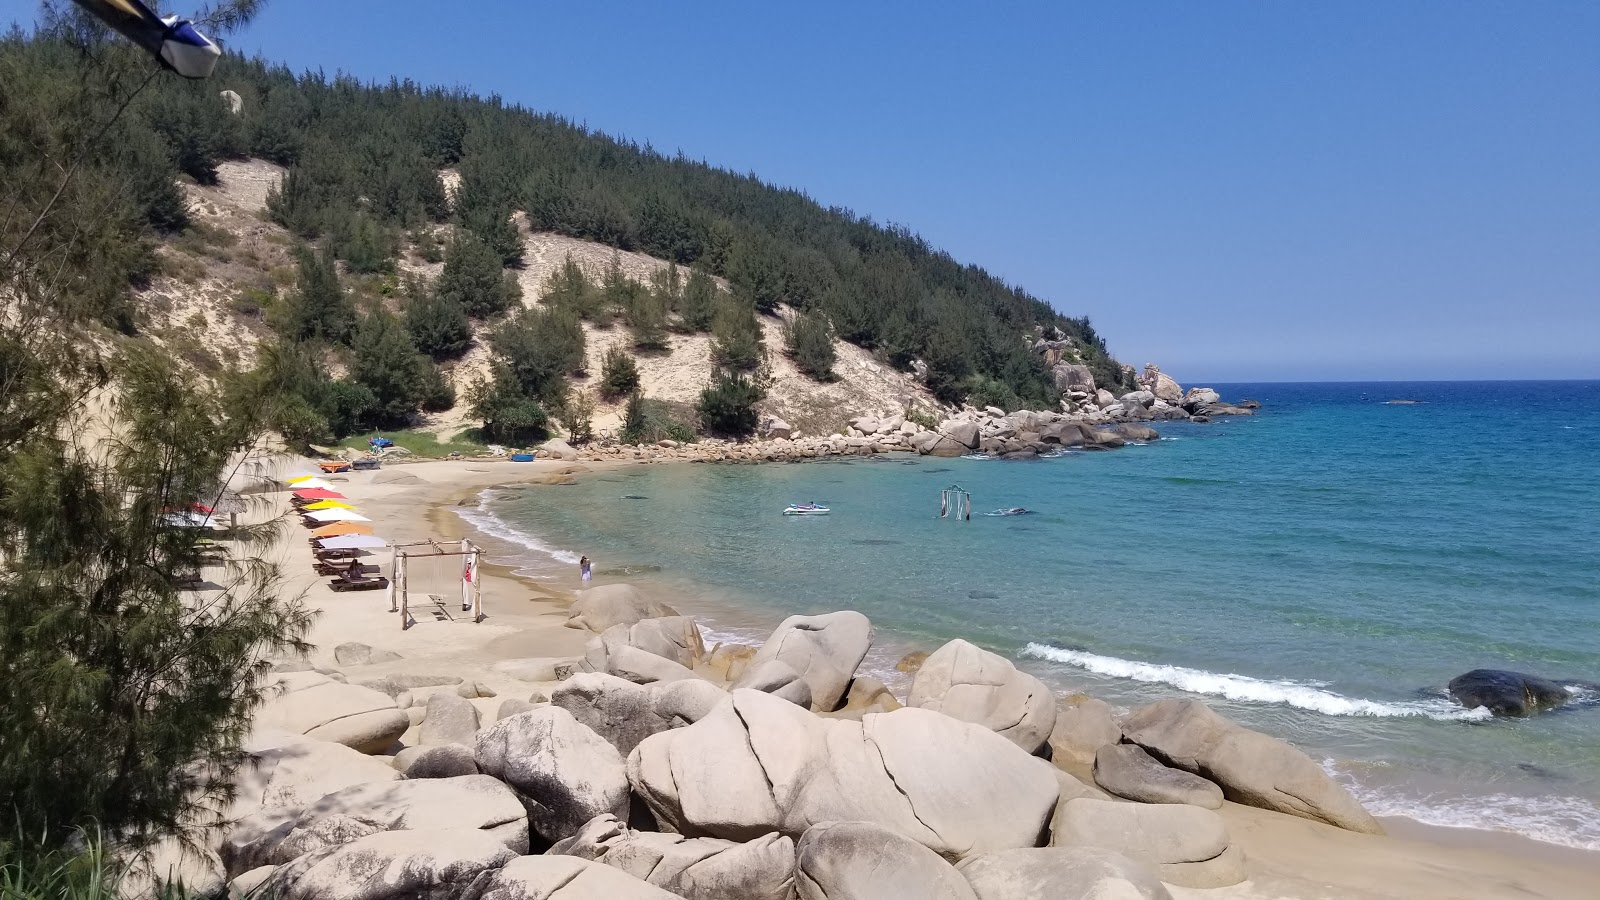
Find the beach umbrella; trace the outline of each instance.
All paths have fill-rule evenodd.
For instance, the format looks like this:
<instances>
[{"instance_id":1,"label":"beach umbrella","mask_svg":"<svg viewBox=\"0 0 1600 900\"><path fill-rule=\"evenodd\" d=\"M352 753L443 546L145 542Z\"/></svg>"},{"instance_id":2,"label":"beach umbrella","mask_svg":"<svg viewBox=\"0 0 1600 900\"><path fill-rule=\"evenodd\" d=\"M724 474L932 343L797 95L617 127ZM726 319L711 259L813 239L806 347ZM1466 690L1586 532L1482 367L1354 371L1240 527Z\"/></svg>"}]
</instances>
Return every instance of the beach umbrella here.
<instances>
[{"instance_id":1,"label":"beach umbrella","mask_svg":"<svg viewBox=\"0 0 1600 900\"><path fill-rule=\"evenodd\" d=\"M162 520L167 526L185 528L189 527L202 528L209 527L210 521L210 515L197 512L188 511L168 513Z\"/></svg>"},{"instance_id":2,"label":"beach umbrella","mask_svg":"<svg viewBox=\"0 0 1600 900\"><path fill-rule=\"evenodd\" d=\"M296 491L306 489L323 489L332 490L335 486L323 479L314 476L298 480L293 480L289 482L292 489Z\"/></svg>"},{"instance_id":3,"label":"beach umbrella","mask_svg":"<svg viewBox=\"0 0 1600 900\"><path fill-rule=\"evenodd\" d=\"M294 499L309 502L323 500L342 500L347 499L344 495L334 491L320 488L294 490Z\"/></svg>"},{"instance_id":4,"label":"beach umbrella","mask_svg":"<svg viewBox=\"0 0 1600 900\"><path fill-rule=\"evenodd\" d=\"M338 522L312 530L313 539L322 539L345 535L370 535L374 532L371 526L353 522Z\"/></svg>"},{"instance_id":5,"label":"beach umbrella","mask_svg":"<svg viewBox=\"0 0 1600 900\"><path fill-rule=\"evenodd\" d=\"M318 523L347 522L368 522L372 520L352 510L346 509L326 509L309 512L305 514L306 518Z\"/></svg>"},{"instance_id":6,"label":"beach umbrella","mask_svg":"<svg viewBox=\"0 0 1600 900\"><path fill-rule=\"evenodd\" d=\"M340 500L324 499L306 505L300 508L305 511L314 511L334 509L340 509L353 510L356 508L353 504Z\"/></svg>"},{"instance_id":7,"label":"beach umbrella","mask_svg":"<svg viewBox=\"0 0 1600 900\"><path fill-rule=\"evenodd\" d=\"M196 29L191 21L172 15L160 17L138 0L74 0L77 4L148 52L166 68L186 78L201 79L210 76L221 54L220 48Z\"/></svg>"},{"instance_id":8,"label":"beach umbrella","mask_svg":"<svg viewBox=\"0 0 1600 900\"><path fill-rule=\"evenodd\" d=\"M378 549L388 546L388 542L382 538L370 535L352 534L321 539L316 542L322 550L368 549Z\"/></svg>"}]
</instances>

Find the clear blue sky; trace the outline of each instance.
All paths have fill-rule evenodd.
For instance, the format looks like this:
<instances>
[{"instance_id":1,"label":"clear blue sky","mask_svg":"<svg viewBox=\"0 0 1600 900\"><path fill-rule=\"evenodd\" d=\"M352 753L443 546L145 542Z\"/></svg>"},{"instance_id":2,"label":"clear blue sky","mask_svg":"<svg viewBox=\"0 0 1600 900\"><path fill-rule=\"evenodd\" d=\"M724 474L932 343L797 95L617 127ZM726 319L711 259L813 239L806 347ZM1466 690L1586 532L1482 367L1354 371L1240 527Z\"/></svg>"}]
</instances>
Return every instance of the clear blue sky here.
<instances>
[{"instance_id":1,"label":"clear blue sky","mask_svg":"<svg viewBox=\"0 0 1600 900\"><path fill-rule=\"evenodd\" d=\"M806 191L818 200L908 225L961 260L980 264L1074 314L1088 314L1122 360L1159 363L1181 381L1403 378L1600 377L1600 2L1363 2L916 3L414 2L275 0L235 47L301 67L463 86ZM31 18L31 2L0 0L0 18Z\"/></svg>"}]
</instances>

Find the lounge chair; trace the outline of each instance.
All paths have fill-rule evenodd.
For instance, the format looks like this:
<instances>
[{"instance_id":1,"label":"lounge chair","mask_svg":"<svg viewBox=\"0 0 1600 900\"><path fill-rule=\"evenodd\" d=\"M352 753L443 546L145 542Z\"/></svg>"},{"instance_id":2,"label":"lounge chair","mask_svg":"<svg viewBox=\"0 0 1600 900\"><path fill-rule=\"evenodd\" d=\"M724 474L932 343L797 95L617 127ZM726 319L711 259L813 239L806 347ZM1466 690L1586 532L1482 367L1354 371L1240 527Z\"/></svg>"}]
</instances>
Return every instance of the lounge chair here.
<instances>
[{"instance_id":1,"label":"lounge chair","mask_svg":"<svg viewBox=\"0 0 1600 900\"><path fill-rule=\"evenodd\" d=\"M324 562L316 562L313 567L319 576L344 576L351 571L349 563ZM362 564L355 569L358 575L369 573L375 574L381 571L380 566Z\"/></svg>"},{"instance_id":2,"label":"lounge chair","mask_svg":"<svg viewBox=\"0 0 1600 900\"><path fill-rule=\"evenodd\" d=\"M332 579L328 584L335 592L375 590L387 588L390 581L385 577L380 576L371 578L360 577L353 579L341 577Z\"/></svg>"}]
</instances>

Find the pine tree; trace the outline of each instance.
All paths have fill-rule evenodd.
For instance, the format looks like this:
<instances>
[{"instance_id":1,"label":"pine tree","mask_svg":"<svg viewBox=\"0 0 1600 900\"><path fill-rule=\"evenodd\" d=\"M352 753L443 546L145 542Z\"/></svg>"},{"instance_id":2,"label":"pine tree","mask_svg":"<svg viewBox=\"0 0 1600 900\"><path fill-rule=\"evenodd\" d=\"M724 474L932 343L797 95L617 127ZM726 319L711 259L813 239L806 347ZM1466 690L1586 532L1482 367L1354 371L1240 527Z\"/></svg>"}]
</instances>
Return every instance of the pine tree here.
<instances>
[{"instance_id":1,"label":"pine tree","mask_svg":"<svg viewBox=\"0 0 1600 900\"><path fill-rule=\"evenodd\" d=\"M737 298L725 295L717 301L712 331L713 335L712 352L714 361L720 366L739 371L752 371L762 363L765 354L760 327L753 309Z\"/></svg>"},{"instance_id":2,"label":"pine tree","mask_svg":"<svg viewBox=\"0 0 1600 900\"><path fill-rule=\"evenodd\" d=\"M637 392L640 387L640 376L636 365L632 357L618 347L611 347L603 357L600 391L603 398L611 400Z\"/></svg>"},{"instance_id":3,"label":"pine tree","mask_svg":"<svg viewBox=\"0 0 1600 900\"><path fill-rule=\"evenodd\" d=\"M420 357L403 324L379 305L363 319L354 342L351 380L370 391L376 401L374 425L404 425L416 414L427 391L428 370L432 368L426 357Z\"/></svg>"},{"instance_id":4,"label":"pine tree","mask_svg":"<svg viewBox=\"0 0 1600 900\"><path fill-rule=\"evenodd\" d=\"M355 310L340 284L334 260L330 254L303 247L297 253L297 289L286 309L282 331L294 340L321 340L336 344L348 344L354 335L356 320Z\"/></svg>"},{"instance_id":5,"label":"pine tree","mask_svg":"<svg viewBox=\"0 0 1600 900\"><path fill-rule=\"evenodd\" d=\"M471 231L461 231L455 236L446 249L444 266L435 288L437 295L444 300L456 303L473 319L487 319L507 310L521 299L521 290L515 278L503 268L500 257Z\"/></svg>"},{"instance_id":6,"label":"pine tree","mask_svg":"<svg viewBox=\"0 0 1600 900\"><path fill-rule=\"evenodd\" d=\"M583 370L585 355L585 339L581 323L569 310L541 307L520 311L491 334L490 343L499 361L515 380L525 395L553 406L559 404L566 394L568 377Z\"/></svg>"},{"instance_id":7,"label":"pine tree","mask_svg":"<svg viewBox=\"0 0 1600 900\"><path fill-rule=\"evenodd\" d=\"M759 415L754 406L767 396L760 384L743 373L718 369L713 374L709 384L701 393L697 408L703 430L711 434L735 438L745 437L753 433L759 423Z\"/></svg>"},{"instance_id":8,"label":"pine tree","mask_svg":"<svg viewBox=\"0 0 1600 900\"><path fill-rule=\"evenodd\" d=\"M670 343L665 329L666 311L662 297L651 290L636 289L630 295L627 318L635 349L648 352L670 351Z\"/></svg>"},{"instance_id":9,"label":"pine tree","mask_svg":"<svg viewBox=\"0 0 1600 900\"><path fill-rule=\"evenodd\" d=\"M687 333L705 332L711 330L719 293L715 281L703 268L697 266L691 269L678 309L679 317L679 327Z\"/></svg>"},{"instance_id":10,"label":"pine tree","mask_svg":"<svg viewBox=\"0 0 1600 900\"><path fill-rule=\"evenodd\" d=\"M586 320L592 320L598 315L602 302L601 297L580 266L568 254L565 258L561 269L551 275L546 284L542 300L545 305L565 309Z\"/></svg>"},{"instance_id":11,"label":"pine tree","mask_svg":"<svg viewBox=\"0 0 1600 900\"><path fill-rule=\"evenodd\" d=\"M458 301L440 295L418 279L408 279L405 312L407 328L417 349L437 360L456 358L466 351L473 339L470 319Z\"/></svg>"},{"instance_id":12,"label":"pine tree","mask_svg":"<svg viewBox=\"0 0 1600 900\"><path fill-rule=\"evenodd\" d=\"M477 380L473 385L469 397L474 415L483 422L483 435L488 440L518 446L529 446L548 437L548 414L537 400L527 395L523 390L516 374L503 364L498 363L492 368L490 378Z\"/></svg>"},{"instance_id":13,"label":"pine tree","mask_svg":"<svg viewBox=\"0 0 1600 900\"><path fill-rule=\"evenodd\" d=\"M833 368L836 361L836 355L831 328L826 318L818 313L806 312L798 315L785 331L788 352L802 372L819 381L826 382L837 380Z\"/></svg>"}]
</instances>

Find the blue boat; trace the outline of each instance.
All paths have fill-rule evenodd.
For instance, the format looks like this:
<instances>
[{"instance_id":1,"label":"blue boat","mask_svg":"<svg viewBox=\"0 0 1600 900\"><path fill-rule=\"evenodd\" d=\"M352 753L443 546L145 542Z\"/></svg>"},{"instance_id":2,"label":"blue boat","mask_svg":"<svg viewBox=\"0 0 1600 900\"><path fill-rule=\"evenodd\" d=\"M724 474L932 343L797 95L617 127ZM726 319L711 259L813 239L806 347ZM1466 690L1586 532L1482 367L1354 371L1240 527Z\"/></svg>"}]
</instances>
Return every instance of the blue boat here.
<instances>
[{"instance_id":1,"label":"blue boat","mask_svg":"<svg viewBox=\"0 0 1600 900\"><path fill-rule=\"evenodd\" d=\"M534 460L534 454L530 452L511 453L510 458L511 462L530 462Z\"/></svg>"}]
</instances>

